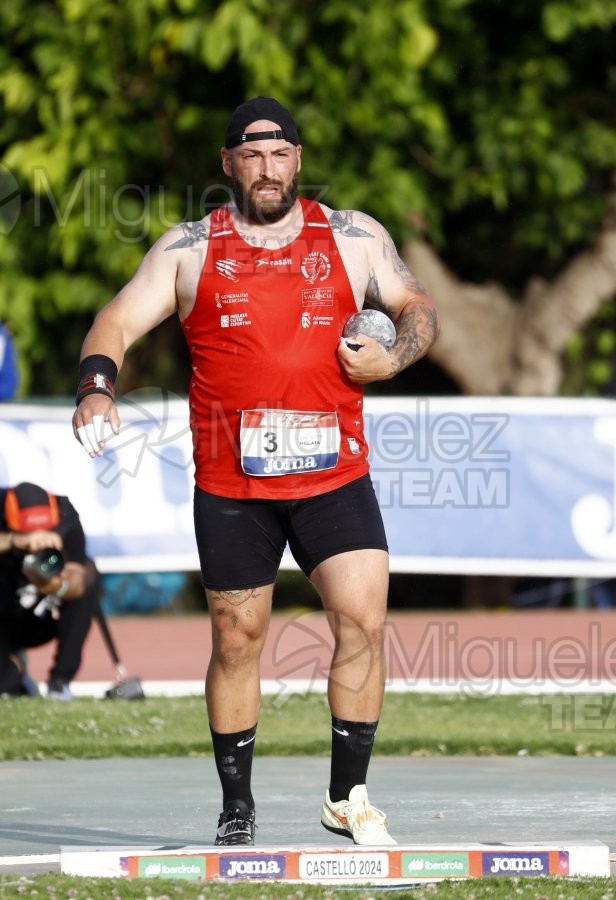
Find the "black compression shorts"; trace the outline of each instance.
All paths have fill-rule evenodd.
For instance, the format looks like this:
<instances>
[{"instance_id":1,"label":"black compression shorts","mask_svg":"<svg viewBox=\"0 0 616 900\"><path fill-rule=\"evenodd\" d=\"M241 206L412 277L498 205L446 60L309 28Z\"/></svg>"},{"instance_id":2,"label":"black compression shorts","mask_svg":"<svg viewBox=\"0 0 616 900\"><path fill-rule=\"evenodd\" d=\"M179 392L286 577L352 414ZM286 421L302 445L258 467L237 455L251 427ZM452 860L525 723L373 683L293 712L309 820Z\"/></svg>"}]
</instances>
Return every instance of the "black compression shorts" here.
<instances>
[{"instance_id":1,"label":"black compression shorts","mask_svg":"<svg viewBox=\"0 0 616 900\"><path fill-rule=\"evenodd\" d=\"M229 499L196 488L194 502L195 529L204 586L212 590L236 590L274 583L287 541L294 559L308 577L315 567L328 558L343 552L372 548L387 550L387 543L381 514L370 477L366 475L334 490L310 498L290 500Z\"/></svg>"}]
</instances>

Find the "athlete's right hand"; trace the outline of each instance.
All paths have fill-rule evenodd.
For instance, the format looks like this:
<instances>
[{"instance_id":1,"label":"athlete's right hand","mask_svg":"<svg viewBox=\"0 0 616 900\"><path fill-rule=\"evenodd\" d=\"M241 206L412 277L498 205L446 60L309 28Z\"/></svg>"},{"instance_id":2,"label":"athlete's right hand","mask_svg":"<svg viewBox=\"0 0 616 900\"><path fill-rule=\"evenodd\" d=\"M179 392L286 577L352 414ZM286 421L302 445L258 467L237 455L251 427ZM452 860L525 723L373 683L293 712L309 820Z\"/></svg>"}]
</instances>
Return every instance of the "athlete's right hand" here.
<instances>
[{"instance_id":1,"label":"athlete's right hand","mask_svg":"<svg viewBox=\"0 0 616 900\"><path fill-rule=\"evenodd\" d=\"M72 421L74 435L91 457L102 455L106 441L109 436L109 427L115 436L119 433L121 422L119 414L115 405L109 397L103 394L90 394L83 399L75 411Z\"/></svg>"}]
</instances>

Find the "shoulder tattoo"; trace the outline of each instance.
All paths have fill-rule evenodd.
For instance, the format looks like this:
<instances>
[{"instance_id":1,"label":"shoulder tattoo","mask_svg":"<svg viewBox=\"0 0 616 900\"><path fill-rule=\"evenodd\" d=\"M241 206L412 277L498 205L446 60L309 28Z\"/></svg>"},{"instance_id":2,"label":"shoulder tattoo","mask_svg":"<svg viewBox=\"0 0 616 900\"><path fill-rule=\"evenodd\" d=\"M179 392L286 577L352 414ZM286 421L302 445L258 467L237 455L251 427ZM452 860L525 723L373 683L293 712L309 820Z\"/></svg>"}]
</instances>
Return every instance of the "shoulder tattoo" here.
<instances>
[{"instance_id":1,"label":"shoulder tattoo","mask_svg":"<svg viewBox=\"0 0 616 900\"><path fill-rule=\"evenodd\" d=\"M372 234L364 229L360 228L354 221L354 210L344 210L342 211L334 211L329 221L332 231L339 233L347 237L354 237L373 238Z\"/></svg>"},{"instance_id":2,"label":"shoulder tattoo","mask_svg":"<svg viewBox=\"0 0 616 900\"><path fill-rule=\"evenodd\" d=\"M172 244L165 248L165 252L171 250L189 248L209 238L209 229L201 222L185 222L180 225L184 236Z\"/></svg>"}]
</instances>

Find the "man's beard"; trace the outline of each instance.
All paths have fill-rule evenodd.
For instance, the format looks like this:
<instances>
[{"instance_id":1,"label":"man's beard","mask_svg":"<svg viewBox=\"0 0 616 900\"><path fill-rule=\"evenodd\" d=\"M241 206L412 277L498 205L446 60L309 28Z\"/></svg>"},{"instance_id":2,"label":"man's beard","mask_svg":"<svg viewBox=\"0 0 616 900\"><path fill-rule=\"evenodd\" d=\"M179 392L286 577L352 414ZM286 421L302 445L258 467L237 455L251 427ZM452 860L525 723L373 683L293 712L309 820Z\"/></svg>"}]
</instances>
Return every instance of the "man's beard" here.
<instances>
[{"instance_id":1,"label":"man's beard","mask_svg":"<svg viewBox=\"0 0 616 900\"><path fill-rule=\"evenodd\" d=\"M236 204L241 213L248 221L258 224L271 224L279 221L286 215L296 202L298 195L298 184L297 173L293 178L288 188L284 189L280 183L263 179L252 184L247 192L242 183L232 173L230 181L231 190ZM269 201L257 201L255 192L262 186L274 186L280 189L280 198L277 202Z\"/></svg>"}]
</instances>

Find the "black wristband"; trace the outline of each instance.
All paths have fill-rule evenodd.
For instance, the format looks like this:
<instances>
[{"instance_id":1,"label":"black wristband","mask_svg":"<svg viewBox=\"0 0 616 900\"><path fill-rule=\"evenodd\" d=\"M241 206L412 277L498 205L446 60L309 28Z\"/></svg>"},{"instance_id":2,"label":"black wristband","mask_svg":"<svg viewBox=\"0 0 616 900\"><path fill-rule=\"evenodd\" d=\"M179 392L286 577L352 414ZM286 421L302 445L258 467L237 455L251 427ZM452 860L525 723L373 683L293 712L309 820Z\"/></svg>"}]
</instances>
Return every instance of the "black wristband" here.
<instances>
[{"instance_id":1,"label":"black wristband","mask_svg":"<svg viewBox=\"0 0 616 900\"><path fill-rule=\"evenodd\" d=\"M108 396L112 401L115 397L115 390L114 386L118 371L115 363L111 358L104 355L94 354L83 359L80 364L79 375L79 381L76 398L76 406L87 396L94 393L98 393Z\"/></svg>"}]
</instances>

